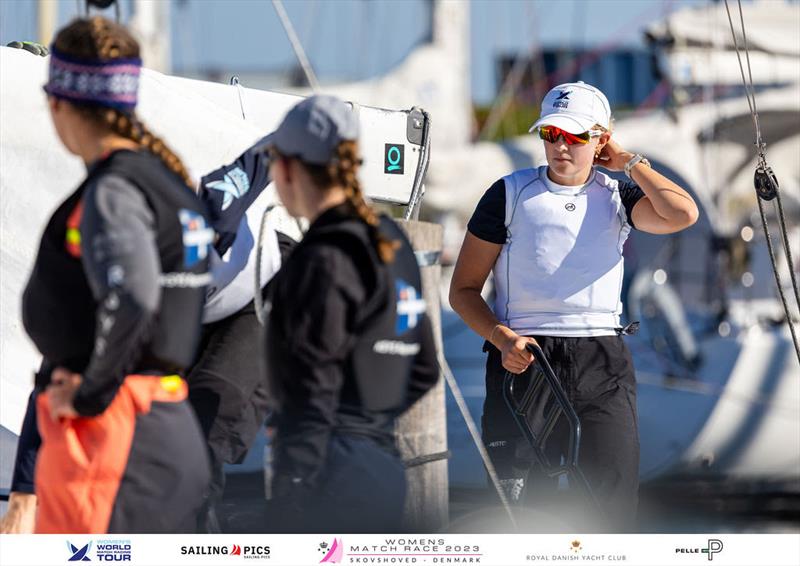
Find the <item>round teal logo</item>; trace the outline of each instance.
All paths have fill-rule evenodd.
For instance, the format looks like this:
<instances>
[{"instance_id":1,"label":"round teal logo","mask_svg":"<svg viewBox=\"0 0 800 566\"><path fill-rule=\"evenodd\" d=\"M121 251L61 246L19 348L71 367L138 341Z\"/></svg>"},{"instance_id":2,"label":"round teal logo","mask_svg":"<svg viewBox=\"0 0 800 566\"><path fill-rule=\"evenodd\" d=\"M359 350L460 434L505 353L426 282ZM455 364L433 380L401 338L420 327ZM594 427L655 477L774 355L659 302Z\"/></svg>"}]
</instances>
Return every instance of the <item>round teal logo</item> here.
<instances>
[{"instance_id":1,"label":"round teal logo","mask_svg":"<svg viewBox=\"0 0 800 566\"><path fill-rule=\"evenodd\" d=\"M387 174L404 174L404 144L385 144L384 172Z\"/></svg>"}]
</instances>

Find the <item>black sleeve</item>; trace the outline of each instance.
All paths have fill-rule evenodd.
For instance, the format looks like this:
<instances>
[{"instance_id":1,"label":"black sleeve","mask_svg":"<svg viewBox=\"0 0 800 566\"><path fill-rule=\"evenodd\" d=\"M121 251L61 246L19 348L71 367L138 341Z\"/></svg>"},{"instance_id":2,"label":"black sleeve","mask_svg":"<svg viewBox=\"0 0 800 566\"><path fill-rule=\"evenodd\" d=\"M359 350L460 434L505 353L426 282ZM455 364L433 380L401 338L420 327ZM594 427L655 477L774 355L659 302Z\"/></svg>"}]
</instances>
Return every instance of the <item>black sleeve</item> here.
<instances>
[{"instance_id":1,"label":"black sleeve","mask_svg":"<svg viewBox=\"0 0 800 566\"><path fill-rule=\"evenodd\" d=\"M97 303L95 347L72 404L80 415L90 416L103 412L113 399L120 385L140 354L142 346L149 337L149 330L160 301L160 260L157 248L153 214L141 192L126 179L109 175L102 178L85 193L81 224L82 258L85 271Z\"/></svg>"},{"instance_id":2,"label":"black sleeve","mask_svg":"<svg viewBox=\"0 0 800 566\"><path fill-rule=\"evenodd\" d=\"M37 418L36 399L39 393L49 385L51 380L51 374L54 368L53 364L43 359L39 370L34 377L34 388L29 398L18 441L10 492L34 493L34 474L38 450L42 442L38 429Z\"/></svg>"},{"instance_id":3,"label":"black sleeve","mask_svg":"<svg viewBox=\"0 0 800 566\"><path fill-rule=\"evenodd\" d=\"M619 189L621 201L625 209L627 221L630 226L635 229L635 226L632 219L632 212L634 207L639 200L645 196L645 195L641 188L633 181L621 181L619 184Z\"/></svg>"},{"instance_id":4,"label":"black sleeve","mask_svg":"<svg viewBox=\"0 0 800 566\"><path fill-rule=\"evenodd\" d=\"M285 274L277 284L272 316L278 318L274 322L286 358L275 366L276 376L284 393L281 404L279 422L280 440L276 447L276 480L279 484L300 482L306 487L314 485L326 461L328 444L334 426L344 379L342 366L354 342L356 313L365 296L353 263L342 255L331 255L330 250L315 250L294 264L295 268Z\"/></svg>"},{"instance_id":5,"label":"black sleeve","mask_svg":"<svg viewBox=\"0 0 800 566\"><path fill-rule=\"evenodd\" d=\"M263 148L265 139L261 139L246 150L233 162L207 174L201 179L198 195L208 208L211 225L219 236L214 246L221 257L234 241L241 220L246 211L270 182L268 160Z\"/></svg>"},{"instance_id":6,"label":"black sleeve","mask_svg":"<svg viewBox=\"0 0 800 566\"><path fill-rule=\"evenodd\" d=\"M281 259L281 265L285 264L289 256L298 242L283 232L277 230L275 231L277 238L279 251ZM262 298L267 301L272 292L274 285L275 278L273 277L264 287L262 290Z\"/></svg>"},{"instance_id":7,"label":"black sleeve","mask_svg":"<svg viewBox=\"0 0 800 566\"><path fill-rule=\"evenodd\" d=\"M280 231L276 230L275 232L277 237L279 250L281 258L281 264L285 263L291 252L297 244L298 242L288 235Z\"/></svg>"},{"instance_id":8,"label":"black sleeve","mask_svg":"<svg viewBox=\"0 0 800 566\"><path fill-rule=\"evenodd\" d=\"M469 232L480 239L497 244L505 244L507 237L507 230L505 224L505 185L504 180L500 179L493 184L484 194L480 200L467 226Z\"/></svg>"},{"instance_id":9,"label":"black sleeve","mask_svg":"<svg viewBox=\"0 0 800 566\"><path fill-rule=\"evenodd\" d=\"M408 391L406 406L410 407L428 391L436 385L440 374L432 327L429 316L425 316L422 322L422 328L420 340L420 349L413 362Z\"/></svg>"},{"instance_id":10,"label":"black sleeve","mask_svg":"<svg viewBox=\"0 0 800 566\"><path fill-rule=\"evenodd\" d=\"M18 442L10 491L34 494L34 474L37 456L41 441L37 424L36 399L41 390L37 386L30 395Z\"/></svg>"}]
</instances>

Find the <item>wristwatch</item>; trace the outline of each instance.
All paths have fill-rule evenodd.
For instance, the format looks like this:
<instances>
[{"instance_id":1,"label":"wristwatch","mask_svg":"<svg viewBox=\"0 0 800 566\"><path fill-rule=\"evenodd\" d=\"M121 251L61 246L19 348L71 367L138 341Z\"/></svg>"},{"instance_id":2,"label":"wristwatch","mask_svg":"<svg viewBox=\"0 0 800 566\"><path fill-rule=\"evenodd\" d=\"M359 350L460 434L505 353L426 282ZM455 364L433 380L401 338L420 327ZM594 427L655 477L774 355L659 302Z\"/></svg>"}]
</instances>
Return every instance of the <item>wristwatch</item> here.
<instances>
[{"instance_id":1,"label":"wristwatch","mask_svg":"<svg viewBox=\"0 0 800 566\"><path fill-rule=\"evenodd\" d=\"M628 178L631 178L631 169L640 162L648 167L652 167L648 159L637 153L625 164L624 168L624 172Z\"/></svg>"}]
</instances>

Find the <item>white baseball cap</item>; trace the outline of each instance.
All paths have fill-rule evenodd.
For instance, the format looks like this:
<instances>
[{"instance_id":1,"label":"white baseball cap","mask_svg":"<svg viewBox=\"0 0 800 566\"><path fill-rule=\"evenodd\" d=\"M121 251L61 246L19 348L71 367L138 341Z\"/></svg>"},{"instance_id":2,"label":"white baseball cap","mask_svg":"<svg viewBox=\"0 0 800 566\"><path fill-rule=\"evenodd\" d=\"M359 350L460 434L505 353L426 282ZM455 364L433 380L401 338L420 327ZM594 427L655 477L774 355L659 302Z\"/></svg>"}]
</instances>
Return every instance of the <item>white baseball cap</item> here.
<instances>
[{"instance_id":1,"label":"white baseball cap","mask_svg":"<svg viewBox=\"0 0 800 566\"><path fill-rule=\"evenodd\" d=\"M595 125L599 125L610 131L611 112L607 97L598 89L581 81L573 83L565 83L557 86L550 90L543 100L540 117L528 131L532 132L542 126L548 125L557 127L570 133L579 134L588 131Z\"/></svg>"}]
</instances>

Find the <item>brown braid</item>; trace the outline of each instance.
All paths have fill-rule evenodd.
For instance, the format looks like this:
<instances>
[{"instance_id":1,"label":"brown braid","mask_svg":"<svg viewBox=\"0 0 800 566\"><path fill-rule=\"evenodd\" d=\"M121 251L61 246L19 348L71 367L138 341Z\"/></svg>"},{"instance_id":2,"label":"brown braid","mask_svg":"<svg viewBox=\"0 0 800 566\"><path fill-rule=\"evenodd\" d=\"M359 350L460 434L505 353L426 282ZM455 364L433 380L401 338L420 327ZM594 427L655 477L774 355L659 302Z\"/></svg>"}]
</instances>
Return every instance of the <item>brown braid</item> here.
<instances>
[{"instance_id":1,"label":"brown braid","mask_svg":"<svg viewBox=\"0 0 800 566\"><path fill-rule=\"evenodd\" d=\"M358 147L356 141L343 141L337 147L334 160L326 166L311 166L304 164L315 183L321 187L342 186L348 201L359 218L369 226L371 238L380 258L383 263L392 263L395 258L395 252L400 246L400 242L396 240L390 240L379 231L379 219L373 208L365 201L358 177L358 171L361 161L359 157Z\"/></svg>"},{"instance_id":2,"label":"brown braid","mask_svg":"<svg viewBox=\"0 0 800 566\"><path fill-rule=\"evenodd\" d=\"M87 19L77 19L61 30L55 38L54 45L57 50L78 59L98 59L102 60L138 58L140 54L139 44L124 27L97 15ZM74 106L84 117L108 128L119 136L132 140L157 157L188 186L192 186L191 178L179 157L157 136L150 131L136 116L134 112L127 113L118 110L95 105L79 105Z\"/></svg>"}]
</instances>

